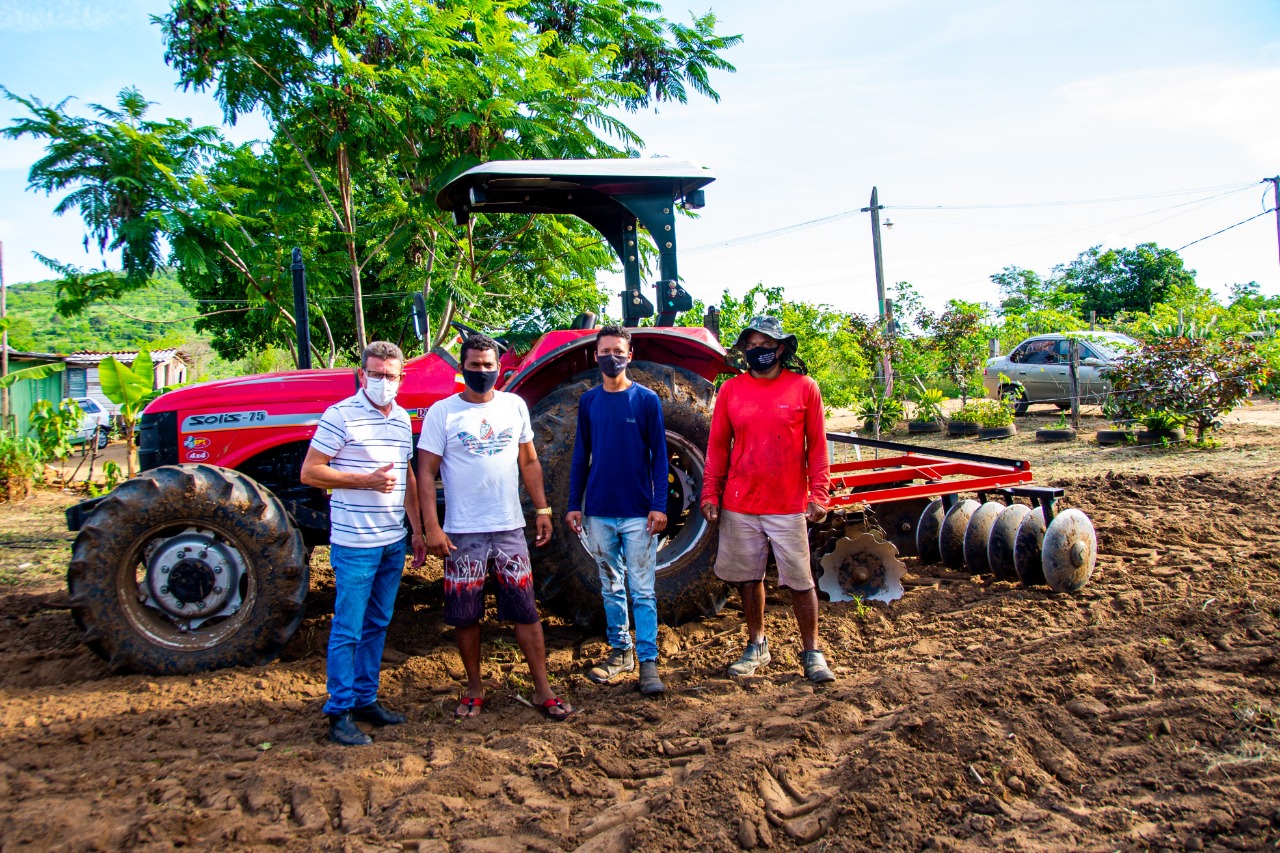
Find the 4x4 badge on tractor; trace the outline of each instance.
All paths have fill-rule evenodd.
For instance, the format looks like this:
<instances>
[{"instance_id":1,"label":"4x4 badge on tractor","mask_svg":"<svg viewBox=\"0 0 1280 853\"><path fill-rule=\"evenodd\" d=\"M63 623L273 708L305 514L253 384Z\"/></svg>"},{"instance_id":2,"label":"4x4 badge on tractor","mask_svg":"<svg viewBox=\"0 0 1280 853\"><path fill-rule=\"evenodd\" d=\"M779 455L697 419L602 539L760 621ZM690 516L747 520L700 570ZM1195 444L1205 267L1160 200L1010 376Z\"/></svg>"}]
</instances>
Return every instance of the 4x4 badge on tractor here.
<instances>
[{"instance_id":1,"label":"4x4 badge on tractor","mask_svg":"<svg viewBox=\"0 0 1280 853\"><path fill-rule=\"evenodd\" d=\"M203 461L209 459L209 452L202 450L190 450L186 455L187 461Z\"/></svg>"}]
</instances>

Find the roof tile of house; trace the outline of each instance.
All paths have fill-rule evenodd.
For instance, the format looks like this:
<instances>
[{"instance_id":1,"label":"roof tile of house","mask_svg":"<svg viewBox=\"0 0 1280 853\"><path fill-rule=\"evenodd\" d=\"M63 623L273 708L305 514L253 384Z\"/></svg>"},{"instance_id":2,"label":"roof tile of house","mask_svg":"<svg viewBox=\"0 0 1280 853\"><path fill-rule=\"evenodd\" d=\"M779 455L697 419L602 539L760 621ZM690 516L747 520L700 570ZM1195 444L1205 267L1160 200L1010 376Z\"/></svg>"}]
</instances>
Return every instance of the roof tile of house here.
<instances>
[{"instance_id":1,"label":"roof tile of house","mask_svg":"<svg viewBox=\"0 0 1280 853\"><path fill-rule=\"evenodd\" d=\"M82 365L92 365L97 364L109 357L115 357L118 361L131 364L138 355L138 351L117 351L111 352L79 351L67 355L67 363ZM151 357L154 364L161 364L172 360L178 353L177 347L151 351Z\"/></svg>"}]
</instances>

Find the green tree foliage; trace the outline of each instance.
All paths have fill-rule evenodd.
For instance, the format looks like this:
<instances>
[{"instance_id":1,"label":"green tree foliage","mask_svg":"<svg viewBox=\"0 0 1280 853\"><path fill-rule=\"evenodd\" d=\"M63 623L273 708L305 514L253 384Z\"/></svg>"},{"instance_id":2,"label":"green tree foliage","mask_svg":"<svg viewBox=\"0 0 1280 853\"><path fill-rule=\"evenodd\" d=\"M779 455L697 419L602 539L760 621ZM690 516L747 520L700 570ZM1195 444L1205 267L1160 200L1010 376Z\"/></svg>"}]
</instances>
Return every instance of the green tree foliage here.
<instances>
[{"instance_id":1,"label":"green tree foliage","mask_svg":"<svg viewBox=\"0 0 1280 853\"><path fill-rule=\"evenodd\" d=\"M1079 296L1077 310L1086 318L1092 310L1098 318L1109 319L1126 312L1150 312L1155 304L1164 301L1171 292L1184 285L1195 285L1194 271L1185 269L1181 258L1174 250L1161 248L1154 243L1145 243L1133 248L1103 250L1098 246L1088 249L1070 263L1055 268L1055 278L1065 292Z\"/></svg>"},{"instance_id":2,"label":"green tree foliage","mask_svg":"<svg viewBox=\"0 0 1280 853\"><path fill-rule=\"evenodd\" d=\"M289 349L295 336L289 287L289 248L302 247L312 294L312 339L322 362L333 364L371 337L398 338L413 291L423 292L440 341L454 318L493 328L550 305L597 309L603 299L594 274L615 262L597 233L573 217L477 217L463 230L433 204L439 186L484 159L635 156L642 142L616 117L616 110L686 99L688 87L715 99L708 74L733 68L718 55L740 39L716 35L714 15L695 16L689 26L666 20L655 3L637 0L591 3L560 0L394 0L382 4L358 0L175 0L169 12L154 19L163 31L167 59L184 87L212 90L229 122L259 110L271 124L273 137L259 146L231 147L203 128L146 118L146 102L135 92L122 93L122 109L83 119L33 100L23 101L33 116L9 131L48 139L49 150L88 150L86 136L125 140L148 154L146 175L108 154L83 167L71 161L56 185L97 191L122 176L135 193L110 216L79 209L103 248L119 245L130 253L129 276L155 262L156 234L168 240L181 282L209 314L197 324L224 358L237 358L272 346ZM116 280L85 274L73 281L89 302L118 295Z\"/></svg>"},{"instance_id":3,"label":"green tree foliage","mask_svg":"<svg viewBox=\"0 0 1280 853\"><path fill-rule=\"evenodd\" d=\"M135 350L144 347L155 349L181 346L195 339L194 316L199 313L199 306L183 289L171 271L162 269L145 287L122 294L118 299L103 299L68 317L58 311L59 288L66 280L14 284L8 287L8 309L14 322L10 329L11 346L22 351L67 353L82 350L110 351Z\"/></svg>"},{"instance_id":4,"label":"green tree foliage","mask_svg":"<svg viewBox=\"0 0 1280 853\"><path fill-rule=\"evenodd\" d=\"M323 331L361 346L366 338L366 301L388 298L367 325L379 331L403 316L412 288L423 291L440 335L457 315L477 325L497 326L549 304L595 309L603 299L595 285L594 271L612 264L612 256L586 224L570 217L476 217L464 232L433 205L436 189L473 164L491 159L611 157L634 153L641 141L610 112L615 107L636 108L658 100L684 101L686 83L715 98L707 69L732 70L717 54L738 39L715 36L712 15L696 18L691 28L658 17L659 6L638 2L226 2L213 9L201 0L179 0L160 20L170 61L184 86L212 87L230 121L251 110L263 110L277 133L266 156L271 162L238 164L236 172L259 170L252 181L269 195L302 201L289 215L307 218L314 239L306 256L318 259L314 276L337 297L336 277L346 277L351 305L335 305ZM211 239L242 243L235 230L265 248L240 251L248 266L249 255L269 255L268 234L307 234L307 229L212 220L188 235L196 250ZM202 276L218 288L227 272L190 263L192 286ZM257 210L259 222L280 216L272 198ZM342 314L353 319L350 337L337 321Z\"/></svg>"},{"instance_id":5,"label":"green tree foliage","mask_svg":"<svg viewBox=\"0 0 1280 853\"><path fill-rule=\"evenodd\" d=\"M963 402L982 385L979 371L987 356L987 342L990 330L985 324L986 311L980 304L951 299L942 313L935 316L927 312L921 319L922 327L929 337L925 346L935 354L947 379L959 390Z\"/></svg>"},{"instance_id":6,"label":"green tree foliage","mask_svg":"<svg viewBox=\"0 0 1280 853\"><path fill-rule=\"evenodd\" d=\"M1171 337L1144 342L1133 356L1122 361L1112 372L1112 383L1121 416L1138 419L1154 415L1161 419L1188 423L1194 426L1198 441L1203 442L1208 431L1219 426L1221 418L1252 393L1266 380L1267 367L1251 342L1234 339L1213 340L1201 338Z\"/></svg>"},{"instance_id":7,"label":"green tree foliage","mask_svg":"<svg viewBox=\"0 0 1280 853\"><path fill-rule=\"evenodd\" d=\"M124 276L97 276L81 283L112 297L143 286L163 263L162 239L166 233L169 183L188 181L222 144L216 128L192 126L188 121L173 119L154 121L145 118L150 105L135 87L121 90L116 110L97 104L88 105L97 118L77 117L65 111L66 100L50 106L35 98L25 99L0 86L6 98L27 108L30 116L18 118L0 133L11 140L26 137L47 141L45 155L29 168L28 188L51 194L67 192L54 209L57 216L76 210L86 226L86 248L92 239L100 250L120 250ZM81 309L86 302L67 303Z\"/></svg>"},{"instance_id":8,"label":"green tree foliage","mask_svg":"<svg viewBox=\"0 0 1280 853\"><path fill-rule=\"evenodd\" d=\"M798 353L820 388L826 405L833 408L848 407L859 397L871 374L871 366L853 328L854 316L824 305L785 300L782 288L757 284L738 300L725 290L721 299L721 338L730 347L754 315L777 316L786 332L797 335Z\"/></svg>"}]
</instances>

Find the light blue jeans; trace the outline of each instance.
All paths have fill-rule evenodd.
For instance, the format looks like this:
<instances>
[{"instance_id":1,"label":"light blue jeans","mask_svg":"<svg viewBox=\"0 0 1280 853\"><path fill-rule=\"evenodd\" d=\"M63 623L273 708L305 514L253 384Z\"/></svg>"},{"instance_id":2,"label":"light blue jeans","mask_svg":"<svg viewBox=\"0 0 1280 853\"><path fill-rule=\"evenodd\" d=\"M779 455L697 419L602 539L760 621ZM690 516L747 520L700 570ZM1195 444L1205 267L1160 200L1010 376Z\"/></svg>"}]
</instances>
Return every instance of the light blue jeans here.
<instances>
[{"instance_id":1,"label":"light blue jeans","mask_svg":"<svg viewBox=\"0 0 1280 853\"><path fill-rule=\"evenodd\" d=\"M329 698L323 709L323 713L333 715L371 704L377 700L381 660L387 631L405 562L407 538L385 546L358 548L332 544L330 552L330 562L335 574L336 598L327 655L327 686Z\"/></svg>"},{"instance_id":2,"label":"light blue jeans","mask_svg":"<svg viewBox=\"0 0 1280 853\"><path fill-rule=\"evenodd\" d=\"M632 647L627 600L628 586L635 619L635 650L639 661L656 661L658 657L657 638L657 613L655 587L658 538L646 532L647 518L624 518L586 517L584 526L591 553L597 561L607 624L607 639L613 649L627 649Z\"/></svg>"}]
</instances>

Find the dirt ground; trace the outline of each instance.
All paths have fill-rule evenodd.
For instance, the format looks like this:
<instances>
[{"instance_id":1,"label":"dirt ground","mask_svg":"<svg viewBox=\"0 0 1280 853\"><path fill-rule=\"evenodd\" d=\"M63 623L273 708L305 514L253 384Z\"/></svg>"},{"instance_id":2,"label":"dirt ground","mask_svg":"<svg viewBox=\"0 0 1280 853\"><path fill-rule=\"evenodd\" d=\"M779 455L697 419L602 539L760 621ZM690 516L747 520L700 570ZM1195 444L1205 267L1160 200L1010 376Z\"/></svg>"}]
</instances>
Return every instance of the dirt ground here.
<instances>
[{"instance_id":1,"label":"dirt ground","mask_svg":"<svg viewBox=\"0 0 1280 853\"><path fill-rule=\"evenodd\" d=\"M509 629L489 625L483 653L491 700L480 717L457 725L448 718L462 675L450 632L442 624L438 564L405 578L385 662L382 697L411 716L407 726L376 732L373 746L346 750L325 742L323 652L333 591L324 550L313 557L313 605L282 659L268 666L189 677L114 676L81 643L60 591L69 546L60 512L74 497L51 492L0 510L0 850L283 848L294 850L558 851L809 849L1249 850L1274 847L1280 837L1280 633L1280 411L1271 403L1233 414L1214 449L1036 445L1030 433L1048 414L1020 420L1020 435L999 443L933 439L943 445L1032 460L1040 482L1061 485L1097 526L1102 555L1090 586L1074 596L907 563L911 574L942 578L910 587L904 598L889 605L824 604L820 632L840 680L823 690L803 681L786 593L771 596L767 618L775 662L756 677L734 682L723 674L745 640L735 599L719 617L661 632L666 697L640 698L633 679L597 688L580 674L604 644L548 619L549 662L555 686L583 709L569 724L547 723L515 698L530 691Z\"/></svg>"}]
</instances>

